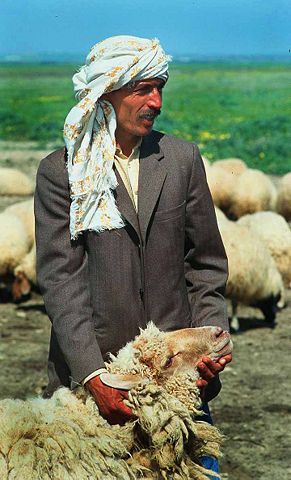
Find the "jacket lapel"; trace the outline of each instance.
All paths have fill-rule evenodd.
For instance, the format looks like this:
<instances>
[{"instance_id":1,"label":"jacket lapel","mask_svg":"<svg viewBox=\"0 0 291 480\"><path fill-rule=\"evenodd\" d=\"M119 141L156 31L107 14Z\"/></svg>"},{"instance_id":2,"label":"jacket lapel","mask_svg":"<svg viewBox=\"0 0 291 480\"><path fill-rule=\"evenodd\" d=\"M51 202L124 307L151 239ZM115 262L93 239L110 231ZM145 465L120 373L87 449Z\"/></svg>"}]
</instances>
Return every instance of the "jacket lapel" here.
<instances>
[{"instance_id":1,"label":"jacket lapel","mask_svg":"<svg viewBox=\"0 0 291 480\"><path fill-rule=\"evenodd\" d=\"M136 231L139 237L139 227L137 213L135 209L131 199L123 182L116 168L115 169L115 173L117 178L118 184L114 192L115 196L116 204L119 211L122 215L132 226Z\"/></svg>"},{"instance_id":2,"label":"jacket lapel","mask_svg":"<svg viewBox=\"0 0 291 480\"><path fill-rule=\"evenodd\" d=\"M166 177L167 172L164 163L160 160L164 157L163 153L155 136L155 131L148 136L144 138L141 145L140 156L139 178L138 199L138 213L140 232L145 243L146 241L146 236L147 230L154 208L156 204Z\"/></svg>"}]
</instances>

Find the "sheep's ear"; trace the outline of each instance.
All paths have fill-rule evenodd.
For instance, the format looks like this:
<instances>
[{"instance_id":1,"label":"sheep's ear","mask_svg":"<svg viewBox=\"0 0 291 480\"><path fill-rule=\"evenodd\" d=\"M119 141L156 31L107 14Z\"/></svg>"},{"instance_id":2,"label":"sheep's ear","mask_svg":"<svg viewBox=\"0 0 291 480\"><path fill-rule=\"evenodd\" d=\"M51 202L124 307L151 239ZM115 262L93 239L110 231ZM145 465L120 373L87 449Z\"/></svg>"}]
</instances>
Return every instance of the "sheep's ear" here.
<instances>
[{"instance_id":1,"label":"sheep's ear","mask_svg":"<svg viewBox=\"0 0 291 480\"><path fill-rule=\"evenodd\" d=\"M137 374L136 375L132 374L119 374L103 373L99 375L100 379L104 384L113 388L120 389L129 390L138 385L139 384L144 384L149 383L149 379L141 376Z\"/></svg>"}]
</instances>

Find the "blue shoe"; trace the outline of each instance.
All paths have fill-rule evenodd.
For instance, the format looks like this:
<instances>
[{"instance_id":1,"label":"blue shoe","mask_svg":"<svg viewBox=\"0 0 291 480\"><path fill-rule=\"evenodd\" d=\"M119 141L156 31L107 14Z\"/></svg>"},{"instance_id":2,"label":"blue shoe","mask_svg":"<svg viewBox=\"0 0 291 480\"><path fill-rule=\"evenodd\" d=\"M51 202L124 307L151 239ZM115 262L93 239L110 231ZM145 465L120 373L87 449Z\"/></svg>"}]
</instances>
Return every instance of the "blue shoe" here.
<instances>
[{"instance_id":1,"label":"blue shoe","mask_svg":"<svg viewBox=\"0 0 291 480\"><path fill-rule=\"evenodd\" d=\"M200 458L201 464L203 467L211 470L216 473L219 473L219 463L217 459L213 457L208 456L204 456ZM204 413L204 415L197 418L198 420L206 422L212 425L213 425L213 420L212 420L208 404L202 404L202 409ZM219 480L217 476L210 476L209 479L212 480Z\"/></svg>"}]
</instances>

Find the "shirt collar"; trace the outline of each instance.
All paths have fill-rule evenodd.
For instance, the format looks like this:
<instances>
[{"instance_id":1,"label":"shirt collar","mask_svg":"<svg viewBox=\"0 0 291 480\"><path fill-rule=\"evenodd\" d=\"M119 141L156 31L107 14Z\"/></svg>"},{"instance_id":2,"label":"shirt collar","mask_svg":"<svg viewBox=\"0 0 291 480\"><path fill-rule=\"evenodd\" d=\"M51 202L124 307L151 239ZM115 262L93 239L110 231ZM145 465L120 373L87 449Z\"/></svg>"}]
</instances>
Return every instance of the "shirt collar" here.
<instances>
[{"instance_id":1,"label":"shirt collar","mask_svg":"<svg viewBox=\"0 0 291 480\"><path fill-rule=\"evenodd\" d=\"M134 155L137 151L139 151L142 141L142 137L140 137L140 138L135 146L132 150L131 154L127 157L128 156L124 155L119 145L116 145L116 148L115 155L122 159L127 159Z\"/></svg>"}]
</instances>

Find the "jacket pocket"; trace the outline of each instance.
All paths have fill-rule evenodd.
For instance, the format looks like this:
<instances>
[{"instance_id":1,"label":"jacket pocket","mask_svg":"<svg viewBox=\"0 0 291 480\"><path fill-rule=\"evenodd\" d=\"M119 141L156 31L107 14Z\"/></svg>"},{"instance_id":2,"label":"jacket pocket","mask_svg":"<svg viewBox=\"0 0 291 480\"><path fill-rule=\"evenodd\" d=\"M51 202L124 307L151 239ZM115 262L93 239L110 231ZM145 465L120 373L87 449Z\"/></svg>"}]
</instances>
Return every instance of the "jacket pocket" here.
<instances>
[{"instance_id":1,"label":"jacket pocket","mask_svg":"<svg viewBox=\"0 0 291 480\"><path fill-rule=\"evenodd\" d=\"M180 216L185 212L185 208L186 200L185 201L178 205L170 209L164 210L160 210L156 211L154 216L154 220L158 222L173 219Z\"/></svg>"}]
</instances>

